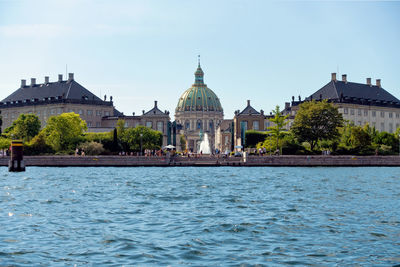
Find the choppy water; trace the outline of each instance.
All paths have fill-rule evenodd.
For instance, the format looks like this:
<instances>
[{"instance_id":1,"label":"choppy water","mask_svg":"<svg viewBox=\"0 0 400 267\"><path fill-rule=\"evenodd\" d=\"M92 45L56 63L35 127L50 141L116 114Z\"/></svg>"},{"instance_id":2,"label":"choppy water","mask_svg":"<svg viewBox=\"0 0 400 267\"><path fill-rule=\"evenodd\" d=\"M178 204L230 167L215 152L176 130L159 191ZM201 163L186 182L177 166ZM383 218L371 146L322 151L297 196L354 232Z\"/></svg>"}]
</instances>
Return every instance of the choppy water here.
<instances>
[{"instance_id":1,"label":"choppy water","mask_svg":"<svg viewBox=\"0 0 400 267\"><path fill-rule=\"evenodd\" d=\"M29 167L26 173L8 173L6 168L0 168L0 265L33 266L43 265L60 266L106 265L157 266L239 266L311 265L318 266L387 266L400 264L400 168L232 168L226 167L210 168L41 168Z\"/></svg>"}]
</instances>

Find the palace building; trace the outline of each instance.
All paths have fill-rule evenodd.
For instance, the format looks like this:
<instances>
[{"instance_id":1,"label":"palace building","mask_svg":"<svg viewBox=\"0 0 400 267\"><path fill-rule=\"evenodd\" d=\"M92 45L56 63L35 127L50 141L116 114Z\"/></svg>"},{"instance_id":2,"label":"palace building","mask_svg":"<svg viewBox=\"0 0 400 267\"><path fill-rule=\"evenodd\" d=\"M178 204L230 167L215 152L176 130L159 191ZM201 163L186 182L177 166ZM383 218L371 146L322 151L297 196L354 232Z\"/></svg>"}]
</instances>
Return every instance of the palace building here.
<instances>
[{"instance_id":1,"label":"palace building","mask_svg":"<svg viewBox=\"0 0 400 267\"><path fill-rule=\"evenodd\" d=\"M217 96L204 82L204 74L199 61L197 69L195 73L195 83L180 96L175 112L175 119L178 126L179 134L184 135L187 142L187 150L194 152L199 152L199 143L206 137L208 137L211 149L211 150L215 150L215 133L216 127L223 119L223 109L221 105L220 100Z\"/></svg>"},{"instance_id":2,"label":"palace building","mask_svg":"<svg viewBox=\"0 0 400 267\"><path fill-rule=\"evenodd\" d=\"M20 114L35 114L39 117L42 127L46 126L47 119L52 116L70 112L74 112L80 115L81 118L86 121L89 129L93 127L101 127L102 121L102 117L113 116L120 113L113 106L112 96L107 102L106 97L102 100L74 80L74 74L70 72L67 80L63 80L63 76L60 74L57 81L51 82L48 76L46 76L43 83L37 84L35 78L32 78L30 85L26 85L26 80L21 80L21 87L0 102L0 110L3 121L2 130L10 126L14 120L16 120Z\"/></svg>"}]
</instances>

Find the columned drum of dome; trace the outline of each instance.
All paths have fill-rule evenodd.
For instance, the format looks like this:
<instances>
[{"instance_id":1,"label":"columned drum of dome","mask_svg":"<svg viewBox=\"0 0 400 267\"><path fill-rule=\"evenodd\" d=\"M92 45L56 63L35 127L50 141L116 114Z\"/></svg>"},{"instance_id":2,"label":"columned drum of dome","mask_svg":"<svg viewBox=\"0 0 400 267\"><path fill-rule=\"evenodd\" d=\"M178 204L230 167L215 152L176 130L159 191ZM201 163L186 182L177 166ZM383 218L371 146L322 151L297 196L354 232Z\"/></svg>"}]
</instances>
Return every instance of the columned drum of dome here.
<instances>
[{"instance_id":1,"label":"columned drum of dome","mask_svg":"<svg viewBox=\"0 0 400 267\"><path fill-rule=\"evenodd\" d=\"M209 142L213 151L214 149L216 125L223 119L223 111L220 100L217 96L204 82L204 73L199 62L195 75L195 81L193 85L183 93L179 99L175 112L175 118L178 124L180 124L182 128L180 134L185 136L188 150L195 152L199 152L199 144L206 132L209 137Z\"/></svg>"}]
</instances>

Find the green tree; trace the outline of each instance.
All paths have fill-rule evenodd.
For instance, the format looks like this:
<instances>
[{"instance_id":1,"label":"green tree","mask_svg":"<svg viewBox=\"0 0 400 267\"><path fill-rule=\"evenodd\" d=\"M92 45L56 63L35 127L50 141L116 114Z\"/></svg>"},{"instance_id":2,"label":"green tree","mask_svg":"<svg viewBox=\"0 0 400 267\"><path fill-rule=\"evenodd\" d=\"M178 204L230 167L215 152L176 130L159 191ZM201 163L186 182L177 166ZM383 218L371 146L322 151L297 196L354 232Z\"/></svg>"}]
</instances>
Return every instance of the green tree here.
<instances>
[{"instance_id":1,"label":"green tree","mask_svg":"<svg viewBox=\"0 0 400 267\"><path fill-rule=\"evenodd\" d=\"M320 140L332 140L339 137L339 127L343 126L343 118L336 107L332 104L327 102L326 100L317 102L314 100L305 102L300 105L291 129L297 139L301 141L305 141L310 144L310 148L312 151Z\"/></svg>"},{"instance_id":2,"label":"green tree","mask_svg":"<svg viewBox=\"0 0 400 267\"><path fill-rule=\"evenodd\" d=\"M12 137L14 139L21 139L24 141L29 141L35 136L39 133L41 126L40 120L39 120L38 116L37 116L33 114L20 114L18 118L13 122L11 126L6 129L5 130L8 136Z\"/></svg>"},{"instance_id":3,"label":"green tree","mask_svg":"<svg viewBox=\"0 0 400 267\"><path fill-rule=\"evenodd\" d=\"M276 148L280 147L280 154L282 154L282 146L279 146L279 140L284 137L287 133L287 132L284 128L284 126L288 123L287 119L289 115L283 116L280 112L278 104L275 109L274 111L273 109L274 118L269 119L274 125L270 127L268 127L268 134L270 134L276 141Z\"/></svg>"},{"instance_id":4,"label":"green tree","mask_svg":"<svg viewBox=\"0 0 400 267\"><path fill-rule=\"evenodd\" d=\"M72 113L64 113L60 115L56 116L50 117L47 123L47 126L41 131L44 131L46 142L48 144L57 152L62 151L73 150L77 144L83 139L83 134L87 127L86 122L82 120L78 114Z\"/></svg>"},{"instance_id":5,"label":"green tree","mask_svg":"<svg viewBox=\"0 0 400 267\"><path fill-rule=\"evenodd\" d=\"M129 150L136 151L140 151L140 149L144 150L145 149L159 149L162 144L162 139L163 137L161 132L153 130L147 127L143 126L138 126L134 128L129 128L125 129L123 134L121 138L123 142L128 146Z\"/></svg>"},{"instance_id":6,"label":"green tree","mask_svg":"<svg viewBox=\"0 0 400 267\"><path fill-rule=\"evenodd\" d=\"M4 137L0 137L0 149L8 149L10 147L11 141L11 140Z\"/></svg>"}]
</instances>

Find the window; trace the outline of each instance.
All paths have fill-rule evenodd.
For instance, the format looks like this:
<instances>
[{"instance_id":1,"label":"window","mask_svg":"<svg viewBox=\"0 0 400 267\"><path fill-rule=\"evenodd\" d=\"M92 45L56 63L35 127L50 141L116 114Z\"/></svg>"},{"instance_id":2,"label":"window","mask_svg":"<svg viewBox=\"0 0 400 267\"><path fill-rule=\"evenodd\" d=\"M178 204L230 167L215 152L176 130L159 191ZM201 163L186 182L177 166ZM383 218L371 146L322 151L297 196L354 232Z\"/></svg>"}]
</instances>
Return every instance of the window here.
<instances>
[{"instance_id":1,"label":"window","mask_svg":"<svg viewBox=\"0 0 400 267\"><path fill-rule=\"evenodd\" d=\"M152 128L152 121L146 121L146 127L151 128Z\"/></svg>"},{"instance_id":2,"label":"window","mask_svg":"<svg viewBox=\"0 0 400 267\"><path fill-rule=\"evenodd\" d=\"M265 123L265 128L268 129L266 128L270 127L270 122L268 121L266 122Z\"/></svg>"},{"instance_id":3,"label":"window","mask_svg":"<svg viewBox=\"0 0 400 267\"><path fill-rule=\"evenodd\" d=\"M87 116L92 116L93 115L93 111L91 110L87 110Z\"/></svg>"},{"instance_id":4,"label":"window","mask_svg":"<svg viewBox=\"0 0 400 267\"><path fill-rule=\"evenodd\" d=\"M361 109L356 110L358 111L358 116L361 116L362 114L362 113Z\"/></svg>"},{"instance_id":5,"label":"window","mask_svg":"<svg viewBox=\"0 0 400 267\"><path fill-rule=\"evenodd\" d=\"M128 127L129 126L128 122L125 122L124 127Z\"/></svg>"},{"instance_id":6,"label":"window","mask_svg":"<svg viewBox=\"0 0 400 267\"><path fill-rule=\"evenodd\" d=\"M213 120L210 120L209 123L209 129L212 133L214 131L214 127Z\"/></svg>"},{"instance_id":7,"label":"window","mask_svg":"<svg viewBox=\"0 0 400 267\"><path fill-rule=\"evenodd\" d=\"M396 118L399 118L400 116L400 114L398 113L396 113Z\"/></svg>"},{"instance_id":8,"label":"window","mask_svg":"<svg viewBox=\"0 0 400 267\"><path fill-rule=\"evenodd\" d=\"M57 110L57 114L59 114L63 113L63 109L62 108L58 108Z\"/></svg>"},{"instance_id":9,"label":"window","mask_svg":"<svg viewBox=\"0 0 400 267\"><path fill-rule=\"evenodd\" d=\"M101 123L100 122L96 122L96 127L100 127Z\"/></svg>"},{"instance_id":10,"label":"window","mask_svg":"<svg viewBox=\"0 0 400 267\"><path fill-rule=\"evenodd\" d=\"M39 110L38 112L37 110L37 114L39 117L41 112Z\"/></svg>"},{"instance_id":11,"label":"window","mask_svg":"<svg viewBox=\"0 0 400 267\"><path fill-rule=\"evenodd\" d=\"M389 118L393 118L393 113L391 112L389 112Z\"/></svg>"},{"instance_id":12,"label":"window","mask_svg":"<svg viewBox=\"0 0 400 267\"><path fill-rule=\"evenodd\" d=\"M362 122L360 121L358 121L358 126L361 126L362 124Z\"/></svg>"},{"instance_id":13,"label":"window","mask_svg":"<svg viewBox=\"0 0 400 267\"><path fill-rule=\"evenodd\" d=\"M79 109L78 113L79 115L83 115L83 110L81 109Z\"/></svg>"},{"instance_id":14,"label":"window","mask_svg":"<svg viewBox=\"0 0 400 267\"><path fill-rule=\"evenodd\" d=\"M190 121L186 121L185 124L185 129L188 130L190 129Z\"/></svg>"},{"instance_id":15,"label":"window","mask_svg":"<svg viewBox=\"0 0 400 267\"><path fill-rule=\"evenodd\" d=\"M164 127L162 126L164 125L162 121L158 121L157 124L157 131L159 131L163 133L164 128L163 130Z\"/></svg>"},{"instance_id":16,"label":"window","mask_svg":"<svg viewBox=\"0 0 400 267\"><path fill-rule=\"evenodd\" d=\"M348 114L348 108L344 108L344 114Z\"/></svg>"},{"instance_id":17,"label":"window","mask_svg":"<svg viewBox=\"0 0 400 267\"><path fill-rule=\"evenodd\" d=\"M259 130L259 121L253 121L253 130Z\"/></svg>"},{"instance_id":18,"label":"window","mask_svg":"<svg viewBox=\"0 0 400 267\"><path fill-rule=\"evenodd\" d=\"M399 128L400 124L398 123L396 123L396 130Z\"/></svg>"},{"instance_id":19,"label":"window","mask_svg":"<svg viewBox=\"0 0 400 267\"><path fill-rule=\"evenodd\" d=\"M87 121L87 126L90 127L92 126L92 122L91 121Z\"/></svg>"},{"instance_id":20,"label":"window","mask_svg":"<svg viewBox=\"0 0 400 267\"><path fill-rule=\"evenodd\" d=\"M376 122L372 122L373 129L374 127L376 130Z\"/></svg>"},{"instance_id":21,"label":"window","mask_svg":"<svg viewBox=\"0 0 400 267\"><path fill-rule=\"evenodd\" d=\"M385 112L383 111L382 112L381 110L380 115L383 119L385 116Z\"/></svg>"},{"instance_id":22,"label":"window","mask_svg":"<svg viewBox=\"0 0 400 267\"><path fill-rule=\"evenodd\" d=\"M229 139L228 135L227 137L226 135L224 139L225 139L225 145L228 145Z\"/></svg>"},{"instance_id":23,"label":"window","mask_svg":"<svg viewBox=\"0 0 400 267\"><path fill-rule=\"evenodd\" d=\"M197 129L202 129L202 122L203 121L199 120L197 122Z\"/></svg>"},{"instance_id":24,"label":"window","mask_svg":"<svg viewBox=\"0 0 400 267\"><path fill-rule=\"evenodd\" d=\"M389 133L393 133L393 124L391 123L389 123Z\"/></svg>"},{"instance_id":25,"label":"window","mask_svg":"<svg viewBox=\"0 0 400 267\"><path fill-rule=\"evenodd\" d=\"M110 112L109 111L105 111L104 114L106 116L110 116Z\"/></svg>"},{"instance_id":26,"label":"window","mask_svg":"<svg viewBox=\"0 0 400 267\"><path fill-rule=\"evenodd\" d=\"M383 121L381 124L381 129L380 130L381 132L385 131L385 127Z\"/></svg>"},{"instance_id":27,"label":"window","mask_svg":"<svg viewBox=\"0 0 400 267\"><path fill-rule=\"evenodd\" d=\"M364 110L364 116L368 116L368 110Z\"/></svg>"},{"instance_id":28,"label":"window","mask_svg":"<svg viewBox=\"0 0 400 267\"><path fill-rule=\"evenodd\" d=\"M350 115L354 115L355 114L354 109L350 109Z\"/></svg>"},{"instance_id":29,"label":"window","mask_svg":"<svg viewBox=\"0 0 400 267\"><path fill-rule=\"evenodd\" d=\"M96 110L96 116L101 116L102 114L101 110Z\"/></svg>"},{"instance_id":30,"label":"window","mask_svg":"<svg viewBox=\"0 0 400 267\"><path fill-rule=\"evenodd\" d=\"M241 123L241 127L243 124L243 127L246 131L248 128L248 122L246 121L242 121Z\"/></svg>"},{"instance_id":31,"label":"window","mask_svg":"<svg viewBox=\"0 0 400 267\"><path fill-rule=\"evenodd\" d=\"M4 118L8 118L8 113L5 113L4 116Z\"/></svg>"},{"instance_id":32,"label":"window","mask_svg":"<svg viewBox=\"0 0 400 267\"><path fill-rule=\"evenodd\" d=\"M372 111L372 117L376 117L376 111Z\"/></svg>"},{"instance_id":33,"label":"window","mask_svg":"<svg viewBox=\"0 0 400 267\"><path fill-rule=\"evenodd\" d=\"M15 117L15 113L12 113L11 116L12 119L16 118Z\"/></svg>"},{"instance_id":34,"label":"window","mask_svg":"<svg viewBox=\"0 0 400 267\"><path fill-rule=\"evenodd\" d=\"M70 113L75 112L71 109L69 109L68 112Z\"/></svg>"},{"instance_id":35,"label":"window","mask_svg":"<svg viewBox=\"0 0 400 267\"><path fill-rule=\"evenodd\" d=\"M52 115L56 114L56 109L51 109L51 113Z\"/></svg>"}]
</instances>

